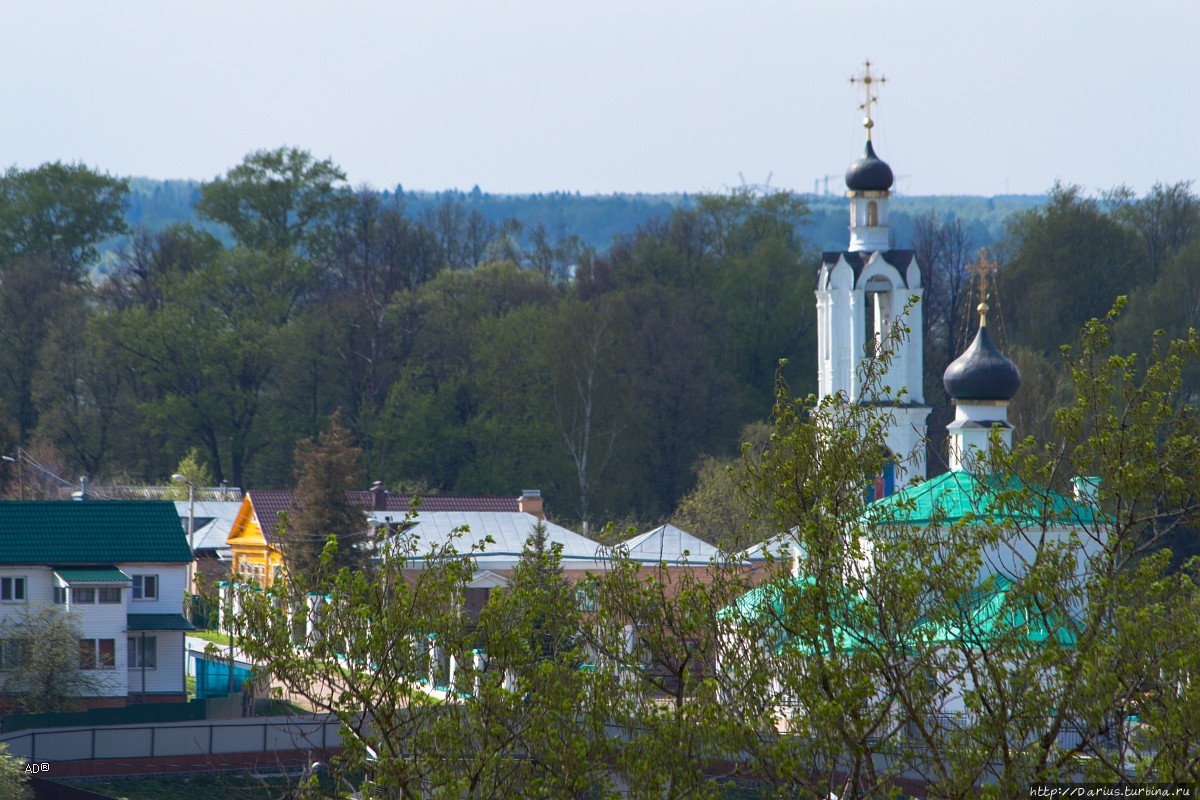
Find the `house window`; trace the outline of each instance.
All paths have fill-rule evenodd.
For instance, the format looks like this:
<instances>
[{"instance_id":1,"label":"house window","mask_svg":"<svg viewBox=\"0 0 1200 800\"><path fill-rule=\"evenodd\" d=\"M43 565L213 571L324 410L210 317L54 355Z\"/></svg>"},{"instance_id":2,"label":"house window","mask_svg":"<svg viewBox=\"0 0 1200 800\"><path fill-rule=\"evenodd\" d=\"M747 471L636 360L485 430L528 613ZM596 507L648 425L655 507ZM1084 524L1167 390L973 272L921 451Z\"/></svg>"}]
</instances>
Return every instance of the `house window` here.
<instances>
[{"instance_id":1,"label":"house window","mask_svg":"<svg viewBox=\"0 0 1200 800\"><path fill-rule=\"evenodd\" d=\"M25 643L18 639L5 639L0 641L0 671L8 671L18 668L23 660L24 654Z\"/></svg>"},{"instance_id":2,"label":"house window","mask_svg":"<svg viewBox=\"0 0 1200 800\"><path fill-rule=\"evenodd\" d=\"M54 604L65 604L67 601L67 587L55 585L54 590Z\"/></svg>"},{"instance_id":3,"label":"house window","mask_svg":"<svg viewBox=\"0 0 1200 800\"><path fill-rule=\"evenodd\" d=\"M7 602L24 602L26 598L26 581L25 577L4 577L0 579L0 601Z\"/></svg>"},{"instance_id":4,"label":"house window","mask_svg":"<svg viewBox=\"0 0 1200 800\"><path fill-rule=\"evenodd\" d=\"M80 639L80 670L110 670L115 668L115 639Z\"/></svg>"},{"instance_id":5,"label":"house window","mask_svg":"<svg viewBox=\"0 0 1200 800\"><path fill-rule=\"evenodd\" d=\"M98 602L102 604L120 604L122 599L121 595L122 591L120 587L103 587L98 590Z\"/></svg>"},{"instance_id":6,"label":"house window","mask_svg":"<svg viewBox=\"0 0 1200 800\"><path fill-rule=\"evenodd\" d=\"M152 669L156 667L156 637L128 637L128 660L129 668L141 668Z\"/></svg>"},{"instance_id":7,"label":"house window","mask_svg":"<svg viewBox=\"0 0 1200 800\"><path fill-rule=\"evenodd\" d=\"M71 587L71 600L72 604L94 604L96 599L96 589L93 587Z\"/></svg>"},{"instance_id":8,"label":"house window","mask_svg":"<svg viewBox=\"0 0 1200 800\"><path fill-rule=\"evenodd\" d=\"M158 583L156 575L132 575L132 600L148 600L157 599L158 595Z\"/></svg>"},{"instance_id":9,"label":"house window","mask_svg":"<svg viewBox=\"0 0 1200 800\"><path fill-rule=\"evenodd\" d=\"M873 200L868 203L867 212L867 223L868 227L874 227L879 225L878 212L878 204Z\"/></svg>"}]
</instances>

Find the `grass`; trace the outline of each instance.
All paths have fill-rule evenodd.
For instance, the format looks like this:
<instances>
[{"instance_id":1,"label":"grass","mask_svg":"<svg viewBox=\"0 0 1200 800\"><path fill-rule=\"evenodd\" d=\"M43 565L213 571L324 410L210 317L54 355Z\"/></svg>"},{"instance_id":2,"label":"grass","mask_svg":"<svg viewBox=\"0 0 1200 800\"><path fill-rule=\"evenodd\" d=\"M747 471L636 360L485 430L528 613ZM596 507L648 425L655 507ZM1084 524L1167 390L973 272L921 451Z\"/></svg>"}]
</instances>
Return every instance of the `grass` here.
<instances>
[{"instance_id":1,"label":"grass","mask_svg":"<svg viewBox=\"0 0 1200 800\"><path fill-rule=\"evenodd\" d=\"M74 786L119 800L194 800L199 796L237 800L275 800L288 794L288 790L297 784L298 776L284 776L257 777L247 774L223 773L216 774L168 775L61 781L65 785Z\"/></svg>"},{"instance_id":2,"label":"grass","mask_svg":"<svg viewBox=\"0 0 1200 800\"><path fill-rule=\"evenodd\" d=\"M196 695L196 678L192 675L185 675L185 687L188 699L195 699Z\"/></svg>"},{"instance_id":3,"label":"grass","mask_svg":"<svg viewBox=\"0 0 1200 800\"><path fill-rule=\"evenodd\" d=\"M220 645L230 645L230 638L227 634L212 630L197 630L199 631L189 632L188 636L201 639L205 641Z\"/></svg>"},{"instance_id":4,"label":"grass","mask_svg":"<svg viewBox=\"0 0 1200 800\"><path fill-rule=\"evenodd\" d=\"M264 699L255 699L254 712L255 717L272 716L299 715L306 715L312 712L294 703L284 699L268 698Z\"/></svg>"}]
</instances>

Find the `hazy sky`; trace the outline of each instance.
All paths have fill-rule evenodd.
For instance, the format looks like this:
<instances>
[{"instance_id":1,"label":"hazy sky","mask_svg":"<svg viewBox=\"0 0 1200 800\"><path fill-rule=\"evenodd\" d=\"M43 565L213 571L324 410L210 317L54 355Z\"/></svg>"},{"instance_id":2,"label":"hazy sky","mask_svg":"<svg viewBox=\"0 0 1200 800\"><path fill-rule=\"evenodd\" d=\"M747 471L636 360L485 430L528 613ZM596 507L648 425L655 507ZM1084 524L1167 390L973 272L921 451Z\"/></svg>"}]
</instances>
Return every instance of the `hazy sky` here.
<instances>
[{"instance_id":1,"label":"hazy sky","mask_svg":"<svg viewBox=\"0 0 1200 800\"><path fill-rule=\"evenodd\" d=\"M827 173L838 190L846 165L862 151L860 96L846 81L868 57L887 78L876 114L876 150L894 167L899 191L910 194L1041 193L1059 179L1094 191L1125 182L1141 193L1155 181L1200 180L1200 88L1197 81L1200 10L1199 0L1007 0L921 0L658 2L651 0L362 1L154 0L145 2L0 0L0 164L30 167L49 160L79 161L118 175L210 179L255 150L293 144L339 163L354 184L417 189L472 188L493 192L715 191L745 181L809 192Z\"/></svg>"}]
</instances>

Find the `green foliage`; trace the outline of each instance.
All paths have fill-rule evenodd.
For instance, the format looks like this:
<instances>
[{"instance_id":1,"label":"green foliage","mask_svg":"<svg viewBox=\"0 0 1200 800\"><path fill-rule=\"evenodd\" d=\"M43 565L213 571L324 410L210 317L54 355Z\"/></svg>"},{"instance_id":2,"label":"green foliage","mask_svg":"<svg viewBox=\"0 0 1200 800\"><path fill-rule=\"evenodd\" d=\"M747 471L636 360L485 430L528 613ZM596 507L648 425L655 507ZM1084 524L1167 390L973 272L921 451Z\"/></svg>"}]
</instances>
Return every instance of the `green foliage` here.
<instances>
[{"instance_id":1,"label":"green foliage","mask_svg":"<svg viewBox=\"0 0 1200 800\"><path fill-rule=\"evenodd\" d=\"M477 617L462 612L462 598L475 577L471 548L419 541L402 522L382 547L376 579L345 569L320 584L329 595L314 638L298 651L284 597L247 593L241 625L253 658L273 663L284 685L340 715L349 745L339 769L365 773L364 796L610 796L618 790L645 798L724 797L730 780L752 783L763 796L888 796L900 775L920 774L936 797L1007 797L1043 781L1197 780L1199 697L1191 688L1200 665L1200 590L1191 571L1171 573L1161 540L1199 517L1200 416L1178 396L1186 366L1200 356L1197 335L1155 348L1146 362L1111 352L1113 317L1087 324L1079 350L1068 353L1072 388L1046 443L1024 440L1010 451L996 444L970 464L977 477L960 484L984 487L972 511L913 528L903 512L917 499L865 506L866 478L882 468L887 406L795 397L781 380L769 438L746 460L747 498L795 548L796 572L777 562L752 575L734 561L692 571L636 563L618 550L590 581L585 612L555 549L536 529L505 590L496 590ZM1096 496L1065 501L1069 476L1098 476ZM860 374L866 396L879 389L888 349ZM720 764L724 780L715 780L707 768Z\"/></svg>"},{"instance_id":2,"label":"green foliage","mask_svg":"<svg viewBox=\"0 0 1200 800\"><path fill-rule=\"evenodd\" d=\"M685 530L715 544L726 552L736 552L769 539L777 533L772 523L753 510L761 505L746 496L748 465L757 464L770 435L770 428L764 423L753 423L742 430L743 447L741 456L731 459L703 458L697 466L697 482L695 488L681 499L672 521Z\"/></svg>"},{"instance_id":3,"label":"green foliage","mask_svg":"<svg viewBox=\"0 0 1200 800\"><path fill-rule=\"evenodd\" d=\"M0 795L9 800L31 800L34 796L28 785L28 777L25 772L25 760L8 753L7 744L0 744Z\"/></svg>"},{"instance_id":4,"label":"green foliage","mask_svg":"<svg viewBox=\"0 0 1200 800\"><path fill-rule=\"evenodd\" d=\"M1084 197L1079 187L1057 185L1051 192L1050 201L1045 207L1017 215L1010 225L1006 250L1011 253L999 278L1002 319L1010 335L1017 341L1043 353L1053 353L1063 342L1063 331L1078 331L1087 319L1103 314L1115 296L1128 292L1134 285L1147 278L1135 235L1103 212L1098 201Z\"/></svg>"},{"instance_id":5,"label":"green foliage","mask_svg":"<svg viewBox=\"0 0 1200 800\"><path fill-rule=\"evenodd\" d=\"M97 246L108 237L126 231L123 213L129 191L127 181L96 172L83 165L53 162L31 170L8 169L0 180L0 270L19 259L45 259L55 269L55 282L77 282L86 277L86 269L97 257Z\"/></svg>"},{"instance_id":6,"label":"green foliage","mask_svg":"<svg viewBox=\"0 0 1200 800\"><path fill-rule=\"evenodd\" d=\"M15 694L22 711L36 713L74 710L80 697L92 694L100 687L101 673L80 669L80 644L81 632L77 620L56 606L43 605L20 610L19 614L11 616L0 626L0 639L4 639L6 648L17 647L4 678L4 692Z\"/></svg>"},{"instance_id":7,"label":"green foliage","mask_svg":"<svg viewBox=\"0 0 1200 800\"><path fill-rule=\"evenodd\" d=\"M202 185L196 208L201 217L227 226L238 243L249 248L311 250L318 245L337 202L343 197L345 173L329 159L318 161L308 152L294 148L281 147L274 150L260 150L252 153L224 176Z\"/></svg>"},{"instance_id":8,"label":"green foliage","mask_svg":"<svg viewBox=\"0 0 1200 800\"><path fill-rule=\"evenodd\" d=\"M283 550L289 576L307 575L309 585L325 563L336 568L346 567L361 571L368 566L367 537L367 522L361 509L348 500L347 491L359 489L362 483L361 450L353 445L349 432L342 424L340 414L335 412L317 442L301 441L296 448L296 470L295 509L283 534Z\"/></svg>"},{"instance_id":9,"label":"green foliage","mask_svg":"<svg viewBox=\"0 0 1200 800\"><path fill-rule=\"evenodd\" d=\"M211 471L203 461L198 448L191 448L178 464L172 475L167 499L179 501L187 500L189 495L189 484L197 490L205 489L212 486L214 481ZM185 484L174 481L174 475L180 475L186 480Z\"/></svg>"}]
</instances>

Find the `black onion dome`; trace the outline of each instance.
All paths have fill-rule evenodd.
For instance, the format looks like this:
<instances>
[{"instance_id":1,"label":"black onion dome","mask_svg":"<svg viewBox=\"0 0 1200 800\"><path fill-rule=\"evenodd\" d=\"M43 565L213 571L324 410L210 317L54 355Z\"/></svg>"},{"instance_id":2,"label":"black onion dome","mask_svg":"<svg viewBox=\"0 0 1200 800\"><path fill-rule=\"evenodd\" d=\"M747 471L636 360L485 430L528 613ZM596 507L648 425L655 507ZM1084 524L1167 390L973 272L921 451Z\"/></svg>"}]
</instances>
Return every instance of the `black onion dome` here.
<instances>
[{"instance_id":1,"label":"black onion dome","mask_svg":"<svg viewBox=\"0 0 1200 800\"><path fill-rule=\"evenodd\" d=\"M986 326L981 326L974 340L967 350L947 367L943 376L944 387L952 399L959 400L1006 401L1012 398L1020 388L1021 378L1018 368L1002 354L991 341Z\"/></svg>"},{"instance_id":2,"label":"black onion dome","mask_svg":"<svg viewBox=\"0 0 1200 800\"><path fill-rule=\"evenodd\" d=\"M853 191L888 191L893 184L893 174L889 165L877 157L873 149L872 143L868 139L864 156L849 167L846 173L845 181L848 188Z\"/></svg>"}]
</instances>

